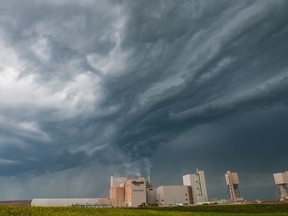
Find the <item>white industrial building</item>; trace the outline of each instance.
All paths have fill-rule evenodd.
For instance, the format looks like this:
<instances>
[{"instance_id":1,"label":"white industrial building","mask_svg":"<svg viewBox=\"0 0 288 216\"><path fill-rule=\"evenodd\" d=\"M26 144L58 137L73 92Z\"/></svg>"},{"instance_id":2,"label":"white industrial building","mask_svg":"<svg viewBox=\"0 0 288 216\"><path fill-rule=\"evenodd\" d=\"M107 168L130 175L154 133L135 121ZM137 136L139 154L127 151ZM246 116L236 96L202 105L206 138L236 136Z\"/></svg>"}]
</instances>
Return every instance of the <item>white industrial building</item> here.
<instances>
[{"instance_id":1,"label":"white industrial building","mask_svg":"<svg viewBox=\"0 0 288 216\"><path fill-rule=\"evenodd\" d=\"M191 186L192 194L192 203L197 204L208 202L208 197L206 183L205 178L204 171L199 171L197 169L195 174L188 174L183 176L183 185L190 186Z\"/></svg>"},{"instance_id":2,"label":"white industrial building","mask_svg":"<svg viewBox=\"0 0 288 216\"><path fill-rule=\"evenodd\" d=\"M64 206L83 205L95 205L98 203L99 199L95 198L61 198L63 199L59 198L48 199L41 198L37 199L32 199L31 206Z\"/></svg>"},{"instance_id":3,"label":"white industrial building","mask_svg":"<svg viewBox=\"0 0 288 216\"><path fill-rule=\"evenodd\" d=\"M161 186L157 188L157 200L159 205L162 206L181 205L187 205L191 203L191 198L189 195L189 186L181 186L175 185L177 186Z\"/></svg>"}]
</instances>

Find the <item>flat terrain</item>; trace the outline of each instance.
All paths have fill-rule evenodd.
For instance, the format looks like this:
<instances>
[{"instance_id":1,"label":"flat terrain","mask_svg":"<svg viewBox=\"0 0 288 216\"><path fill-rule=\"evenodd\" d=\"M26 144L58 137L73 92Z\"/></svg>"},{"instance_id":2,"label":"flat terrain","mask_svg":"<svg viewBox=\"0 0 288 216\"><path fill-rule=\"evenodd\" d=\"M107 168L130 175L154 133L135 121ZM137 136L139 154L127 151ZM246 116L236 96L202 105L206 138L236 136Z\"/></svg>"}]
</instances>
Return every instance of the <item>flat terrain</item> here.
<instances>
[{"instance_id":1,"label":"flat terrain","mask_svg":"<svg viewBox=\"0 0 288 216\"><path fill-rule=\"evenodd\" d=\"M245 216L249 215L258 216L288 216L288 204L246 204L242 205L218 205L204 206L182 207L173 207L151 208L87 208L65 207L40 207L6 206L0 206L0 215L3 216L35 216L46 216L50 215L57 216L82 216L97 215L101 216L110 215L108 216L117 215L125 215L130 216L134 215L138 216L143 215L147 216L164 215L168 215L175 216L180 215L187 216L185 215L204 216L218 216L222 215L227 216Z\"/></svg>"}]
</instances>

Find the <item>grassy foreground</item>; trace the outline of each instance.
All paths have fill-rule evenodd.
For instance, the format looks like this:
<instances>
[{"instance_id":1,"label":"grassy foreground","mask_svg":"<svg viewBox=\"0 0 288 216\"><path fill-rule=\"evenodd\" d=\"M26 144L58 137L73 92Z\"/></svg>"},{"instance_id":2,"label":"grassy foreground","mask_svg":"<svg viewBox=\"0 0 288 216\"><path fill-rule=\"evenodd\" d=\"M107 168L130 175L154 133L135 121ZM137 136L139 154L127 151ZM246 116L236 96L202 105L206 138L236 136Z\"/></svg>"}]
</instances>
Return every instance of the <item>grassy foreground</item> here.
<instances>
[{"instance_id":1,"label":"grassy foreground","mask_svg":"<svg viewBox=\"0 0 288 216\"><path fill-rule=\"evenodd\" d=\"M145 215L146 216L164 215L173 216L181 215L186 216L190 215L197 216L221 216L219 215L228 216L244 216L248 215L261 216L288 216L288 204L247 204L245 205L223 205L203 206L181 207L143 208L86 208L64 207L22 207L0 206L0 215L3 216L60 216L91 216L89 215L109 216L116 215L123 216L125 215L130 216L134 215L139 216Z\"/></svg>"}]
</instances>

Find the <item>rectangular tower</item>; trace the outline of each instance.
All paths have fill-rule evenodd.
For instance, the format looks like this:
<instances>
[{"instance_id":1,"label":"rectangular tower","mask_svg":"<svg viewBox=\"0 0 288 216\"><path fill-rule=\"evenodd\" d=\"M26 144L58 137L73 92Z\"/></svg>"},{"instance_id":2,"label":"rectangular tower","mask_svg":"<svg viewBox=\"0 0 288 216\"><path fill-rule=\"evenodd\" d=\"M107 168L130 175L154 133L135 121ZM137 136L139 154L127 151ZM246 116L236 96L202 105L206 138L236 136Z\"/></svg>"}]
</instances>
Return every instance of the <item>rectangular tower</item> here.
<instances>
[{"instance_id":1,"label":"rectangular tower","mask_svg":"<svg viewBox=\"0 0 288 216\"><path fill-rule=\"evenodd\" d=\"M111 176L110 179L110 192L109 196L113 203L113 205L119 207L123 205L124 203L125 196L124 189L124 184L127 179L127 177L123 177Z\"/></svg>"},{"instance_id":2,"label":"rectangular tower","mask_svg":"<svg viewBox=\"0 0 288 216\"><path fill-rule=\"evenodd\" d=\"M278 190L278 197L279 201L287 201L288 199L288 191L287 187L288 181L288 172L286 171L287 172L277 173L273 174L274 179L276 186L277 184Z\"/></svg>"},{"instance_id":3,"label":"rectangular tower","mask_svg":"<svg viewBox=\"0 0 288 216\"><path fill-rule=\"evenodd\" d=\"M208 202L208 196L207 191L205 178L204 171L199 171L197 170L195 174L188 174L183 176L183 185L191 186L192 190L192 194L193 200L192 202L196 204L197 203Z\"/></svg>"},{"instance_id":4,"label":"rectangular tower","mask_svg":"<svg viewBox=\"0 0 288 216\"><path fill-rule=\"evenodd\" d=\"M128 179L125 183L125 203L129 204L128 205L128 207L137 207L140 205L145 204L145 205L147 204L146 201L147 200L146 195L146 183L145 178L131 178L133 179Z\"/></svg>"},{"instance_id":5,"label":"rectangular tower","mask_svg":"<svg viewBox=\"0 0 288 216\"><path fill-rule=\"evenodd\" d=\"M244 201L244 199L240 197L239 184L239 182L238 173L236 172L227 171L225 174L225 178L228 192L229 196L229 202L233 203L242 202Z\"/></svg>"}]
</instances>

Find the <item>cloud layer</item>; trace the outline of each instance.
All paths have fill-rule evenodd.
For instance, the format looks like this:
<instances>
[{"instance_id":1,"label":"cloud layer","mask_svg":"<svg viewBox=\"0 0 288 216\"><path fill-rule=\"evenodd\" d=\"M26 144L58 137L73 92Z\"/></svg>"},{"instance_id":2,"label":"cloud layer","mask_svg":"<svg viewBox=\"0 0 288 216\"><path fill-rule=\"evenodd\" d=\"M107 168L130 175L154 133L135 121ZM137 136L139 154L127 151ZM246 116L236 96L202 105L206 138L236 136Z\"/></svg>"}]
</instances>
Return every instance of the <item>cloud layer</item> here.
<instances>
[{"instance_id":1,"label":"cloud layer","mask_svg":"<svg viewBox=\"0 0 288 216\"><path fill-rule=\"evenodd\" d=\"M283 164L287 162L285 155L287 139L285 133L288 127L287 105L288 101L288 65L286 56L288 51L287 2L279 0L230 2L226 1L133 1L54 1L26 0L22 2L14 0L1 0L0 11L0 174L5 180L15 176L24 175L30 180L39 176L52 175L81 167L103 166L99 170L109 167L108 177L120 163L124 174L147 174L151 170L156 182L163 180L160 174L172 175L175 171L163 167L181 168L177 172L181 175L202 167L211 172L211 179L217 178L228 169L238 169L249 179L287 169ZM58 178L67 178L60 173ZM215 187L215 196L220 192ZM167 159L171 164L167 166Z\"/></svg>"}]
</instances>

